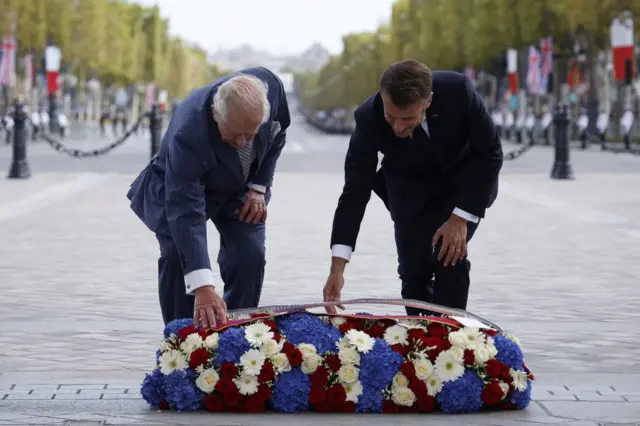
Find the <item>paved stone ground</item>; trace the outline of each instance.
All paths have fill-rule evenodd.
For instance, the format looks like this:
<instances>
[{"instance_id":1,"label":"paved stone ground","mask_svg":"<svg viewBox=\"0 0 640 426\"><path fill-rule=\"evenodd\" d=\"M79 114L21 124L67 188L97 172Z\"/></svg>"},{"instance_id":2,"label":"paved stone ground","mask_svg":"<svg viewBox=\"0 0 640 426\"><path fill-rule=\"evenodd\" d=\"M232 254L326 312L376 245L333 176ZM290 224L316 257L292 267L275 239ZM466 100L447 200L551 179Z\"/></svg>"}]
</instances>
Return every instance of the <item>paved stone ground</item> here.
<instances>
[{"instance_id":1,"label":"paved stone ground","mask_svg":"<svg viewBox=\"0 0 640 426\"><path fill-rule=\"evenodd\" d=\"M144 164L142 152L129 151L104 158L101 173L59 172L62 164L37 172L31 180L0 182L0 295L0 424L228 424L275 424L283 421L280 415L250 416L177 415L149 412L137 391L144 373L151 370L162 327L157 300L155 272L157 253L155 239L129 211L124 194L134 175L117 164L131 159L127 167ZM487 318L516 333L524 344L528 364L538 378L534 388L534 403L524 412L429 418L407 416L393 417L398 424L434 421L438 424L504 425L538 423L570 425L640 424L640 332L635 326L640 320L640 263L640 196L637 188L640 177L640 158L596 152L573 152L576 181L555 181L548 178L553 151L541 146L520 159L505 165L500 196L470 245L473 284L469 310ZM268 228L268 265L262 304L319 301L329 265L329 234L334 206L342 185L341 168L345 137L326 138L303 127L295 127L301 148L291 148L282 156L284 166L277 175ZM348 270L345 298L400 296L391 222L378 199L373 199L365 217L358 249ZM390 419L377 416L303 416L295 419L306 424L382 424ZM215 256L218 236L210 228L211 253ZM394 308L372 307L366 310L400 312ZM324 143L325 151L312 151Z\"/></svg>"}]
</instances>

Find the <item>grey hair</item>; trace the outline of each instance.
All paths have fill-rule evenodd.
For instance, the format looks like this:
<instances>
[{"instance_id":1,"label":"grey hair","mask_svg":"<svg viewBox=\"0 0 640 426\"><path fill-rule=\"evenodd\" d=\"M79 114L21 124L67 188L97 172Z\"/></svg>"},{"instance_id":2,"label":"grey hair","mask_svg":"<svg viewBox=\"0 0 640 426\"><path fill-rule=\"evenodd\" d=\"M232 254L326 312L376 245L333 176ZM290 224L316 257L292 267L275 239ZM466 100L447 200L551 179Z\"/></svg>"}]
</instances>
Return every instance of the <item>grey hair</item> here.
<instances>
[{"instance_id":1,"label":"grey hair","mask_svg":"<svg viewBox=\"0 0 640 426\"><path fill-rule=\"evenodd\" d=\"M235 106L244 110L255 110L261 107L263 115L261 123L267 122L270 116L271 107L268 98L268 85L257 77L251 75L242 74L233 77L220 85L213 98L213 106L221 121L225 121L228 117L229 106Z\"/></svg>"}]
</instances>

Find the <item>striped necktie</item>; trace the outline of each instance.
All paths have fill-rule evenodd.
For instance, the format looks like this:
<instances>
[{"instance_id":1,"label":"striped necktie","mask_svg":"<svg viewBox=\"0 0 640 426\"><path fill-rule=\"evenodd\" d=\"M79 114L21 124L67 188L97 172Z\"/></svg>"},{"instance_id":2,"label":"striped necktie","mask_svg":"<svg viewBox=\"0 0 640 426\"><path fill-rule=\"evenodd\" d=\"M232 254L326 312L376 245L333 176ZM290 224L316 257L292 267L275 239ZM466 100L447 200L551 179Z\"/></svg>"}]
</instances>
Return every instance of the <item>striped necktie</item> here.
<instances>
[{"instance_id":1,"label":"striped necktie","mask_svg":"<svg viewBox=\"0 0 640 426\"><path fill-rule=\"evenodd\" d=\"M251 141L246 145L237 149L237 151L240 161L245 181L248 179L249 174L253 160L253 142Z\"/></svg>"}]
</instances>

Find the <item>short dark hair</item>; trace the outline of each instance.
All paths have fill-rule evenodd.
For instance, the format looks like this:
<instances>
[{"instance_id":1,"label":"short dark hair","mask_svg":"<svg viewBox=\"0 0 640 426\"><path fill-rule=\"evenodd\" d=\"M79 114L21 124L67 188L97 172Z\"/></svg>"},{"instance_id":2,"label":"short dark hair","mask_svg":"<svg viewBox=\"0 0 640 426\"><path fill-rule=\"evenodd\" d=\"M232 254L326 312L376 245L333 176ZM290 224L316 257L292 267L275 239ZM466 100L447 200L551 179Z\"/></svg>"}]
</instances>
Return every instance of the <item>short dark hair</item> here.
<instances>
[{"instance_id":1,"label":"short dark hair","mask_svg":"<svg viewBox=\"0 0 640 426\"><path fill-rule=\"evenodd\" d=\"M403 108L416 103L427 99L431 93L433 80L432 71L424 64L416 60L410 59L394 63L387 68L381 75L379 86L381 91L383 91L390 96L392 102L397 106Z\"/></svg>"}]
</instances>

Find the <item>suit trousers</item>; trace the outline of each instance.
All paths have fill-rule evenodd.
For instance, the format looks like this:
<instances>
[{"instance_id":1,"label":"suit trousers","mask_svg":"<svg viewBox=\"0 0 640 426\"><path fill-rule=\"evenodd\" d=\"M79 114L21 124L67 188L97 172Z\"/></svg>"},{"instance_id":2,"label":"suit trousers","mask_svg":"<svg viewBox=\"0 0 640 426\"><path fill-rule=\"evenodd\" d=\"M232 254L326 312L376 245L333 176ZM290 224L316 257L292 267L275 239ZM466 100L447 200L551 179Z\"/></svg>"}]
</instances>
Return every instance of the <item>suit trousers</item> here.
<instances>
[{"instance_id":1,"label":"suit trousers","mask_svg":"<svg viewBox=\"0 0 640 426\"><path fill-rule=\"evenodd\" d=\"M222 214L212 219L220 235L220 248L217 259L224 288L223 296L229 310L236 309L258 307L263 283L266 262L265 257L265 224L251 224ZM156 234L160 247L160 256L158 261L159 283L159 298L163 319L166 324L174 319L191 318L194 313L195 296L186 293L183 271L179 253L170 235L164 234ZM218 288L217 283L212 283Z\"/></svg>"},{"instance_id":2,"label":"suit trousers","mask_svg":"<svg viewBox=\"0 0 640 426\"><path fill-rule=\"evenodd\" d=\"M445 267L442 262L437 259L442 240L432 249L432 243L433 237L438 228L449 218L451 210L444 211L442 203L429 203L422 213L410 219L394 221L395 238L398 256L398 273L402 283L401 295L405 299L413 299L459 309L466 309L470 283L470 260L466 257L454 265ZM478 224L467 222L467 242L469 242L477 228ZM413 308L406 308L407 315L421 315L423 311Z\"/></svg>"}]
</instances>

